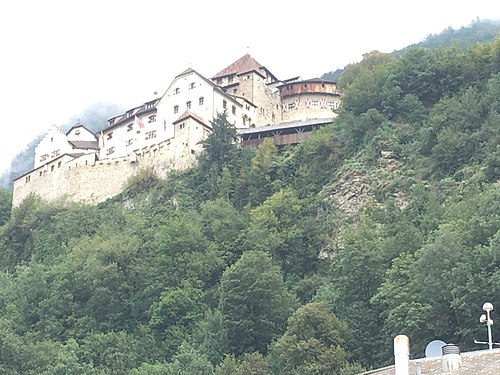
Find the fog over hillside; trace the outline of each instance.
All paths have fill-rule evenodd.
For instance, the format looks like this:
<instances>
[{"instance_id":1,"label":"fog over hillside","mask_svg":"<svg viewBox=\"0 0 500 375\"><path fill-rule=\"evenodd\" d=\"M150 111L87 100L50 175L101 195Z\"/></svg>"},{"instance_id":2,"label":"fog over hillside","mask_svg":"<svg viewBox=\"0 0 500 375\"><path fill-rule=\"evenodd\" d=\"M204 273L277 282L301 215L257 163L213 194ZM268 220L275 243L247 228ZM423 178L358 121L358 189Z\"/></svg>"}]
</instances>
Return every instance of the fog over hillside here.
<instances>
[{"instance_id":1,"label":"fog over hillside","mask_svg":"<svg viewBox=\"0 0 500 375\"><path fill-rule=\"evenodd\" d=\"M96 102L85 108L78 114L72 117L66 122L58 127L64 132L68 131L75 123L81 123L93 132L97 132L105 126L109 118L124 111L124 108L114 103L104 102ZM11 189L13 180L31 170L34 164L34 150L36 146L40 141L44 134L42 133L28 144L25 149L16 155L11 162L9 169L4 172L0 177L0 186Z\"/></svg>"}]
</instances>

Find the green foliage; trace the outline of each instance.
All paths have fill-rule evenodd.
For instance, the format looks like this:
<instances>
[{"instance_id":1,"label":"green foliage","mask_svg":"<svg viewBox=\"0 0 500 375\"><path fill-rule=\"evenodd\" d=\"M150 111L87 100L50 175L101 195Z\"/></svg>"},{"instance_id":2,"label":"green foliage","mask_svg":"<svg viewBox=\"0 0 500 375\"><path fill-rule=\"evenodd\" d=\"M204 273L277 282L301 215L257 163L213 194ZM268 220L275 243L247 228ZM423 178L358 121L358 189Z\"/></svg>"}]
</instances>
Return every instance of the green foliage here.
<instances>
[{"instance_id":1,"label":"green foliage","mask_svg":"<svg viewBox=\"0 0 500 375\"><path fill-rule=\"evenodd\" d=\"M484 338L485 330L476 319L485 300L500 305L500 192L499 187L500 131L500 40L475 46L469 49L409 50L399 59L375 51L364 56L363 62L346 67L341 78L344 107L332 124L315 131L301 144L277 150L269 139L257 149L241 148L234 140L235 132L224 113L217 116L198 165L183 171L171 172L162 180L150 170L139 171L123 194L96 206L77 204L49 204L32 195L10 212L10 193L0 191L0 373L9 375L68 374L97 375L243 374L352 374L392 362L392 341L395 334L409 334L412 358L422 355L425 344L436 337L459 345L463 351L477 349L472 340ZM493 325L493 337L500 335L500 327Z\"/></svg>"},{"instance_id":2,"label":"green foliage","mask_svg":"<svg viewBox=\"0 0 500 375\"><path fill-rule=\"evenodd\" d=\"M10 192L4 189L0 189L0 226L4 225L7 222L11 215L12 195Z\"/></svg>"},{"instance_id":3,"label":"green foliage","mask_svg":"<svg viewBox=\"0 0 500 375\"><path fill-rule=\"evenodd\" d=\"M302 306L290 317L286 332L272 345L270 355L272 359L275 374L295 374L299 375L314 374L321 375L340 374L341 368L347 364L347 353L343 348L345 336L347 332L347 326L328 310L327 305L321 302L314 302Z\"/></svg>"},{"instance_id":4,"label":"green foliage","mask_svg":"<svg viewBox=\"0 0 500 375\"><path fill-rule=\"evenodd\" d=\"M258 251L251 251L243 254L235 264L226 269L221 280L221 291L220 308L228 334L229 350L237 355L255 351L266 353L268 344L282 333L294 302L291 296L285 289L282 276L279 268L273 265L270 257L265 253Z\"/></svg>"}]
</instances>

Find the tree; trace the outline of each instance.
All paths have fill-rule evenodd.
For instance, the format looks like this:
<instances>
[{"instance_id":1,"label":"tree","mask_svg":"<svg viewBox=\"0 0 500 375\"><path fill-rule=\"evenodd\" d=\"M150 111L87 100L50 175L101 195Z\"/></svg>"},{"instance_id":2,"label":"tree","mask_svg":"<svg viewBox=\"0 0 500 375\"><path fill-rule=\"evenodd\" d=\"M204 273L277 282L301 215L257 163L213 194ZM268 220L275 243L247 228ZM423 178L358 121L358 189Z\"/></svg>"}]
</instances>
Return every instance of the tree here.
<instances>
[{"instance_id":1,"label":"tree","mask_svg":"<svg viewBox=\"0 0 500 375\"><path fill-rule=\"evenodd\" d=\"M8 220L10 218L12 206L12 195L8 190L1 188L0 189L0 226L4 225Z\"/></svg>"},{"instance_id":2,"label":"tree","mask_svg":"<svg viewBox=\"0 0 500 375\"><path fill-rule=\"evenodd\" d=\"M188 344L185 343L180 346L178 351L173 358L171 362L167 364L167 370L165 375L213 375L213 368L207 357L201 354Z\"/></svg>"},{"instance_id":3,"label":"tree","mask_svg":"<svg viewBox=\"0 0 500 375\"><path fill-rule=\"evenodd\" d=\"M235 126L227 121L227 112L218 113L211 123L212 127L212 131L203 142L203 152L199 158L199 164L197 168L197 175L200 194L209 199L214 199L220 195L221 191L221 183L223 188L222 193L226 194L230 189L227 185L228 176L232 172L227 168L223 177L222 174L224 168L232 165L235 159L236 149L237 132Z\"/></svg>"},{"instance_id":4,"label":"tree","mask_svg":"<svg viewBox=\"0 0 500 375\"><path fill-rule=\"evenodd\" d=\"M222 362L215 368L215 375L270 375L272 374L269 366L267 362L267 358L263 357L261 353L256 352L252 353L245 353L240 360L231 355L226 356Z\"/></svg>"},{"instance_id":5,"label":"tree","mask_svg":"<svg viewBox=\"0 0 500 375\"><path fill-rule=\"evenodd\" d=\"M159 301L152 306L150 325L165 344L166 351L173 354L179 345L186 340L194 324L201 319L205 305L201 302L204 296L202 289L194 288L189 285L183 285L184 287L167 290L161 294ZM171 356L167 353L167 357Z\"/></svg>"},{"instance_id":6,"label":"tree","mask_svg":"<svg viewBox=\"0 0 500 375\"><path fill-rule=\"evenodd\" d=\"M202 157L202 162L208 165L217 167L218 171L220 171L224 165L231 161L232 151L234 151L236 147L235 143L237 138L237 132L235 126L227 121L227 112L217 113L216 117L211 121L212 131L205 140L203 144L204 153Z\"/></svg>"},{"instance_id":7,"label":"tree","mask_svg":"<svg viewBox=\"0 0 500 375\"><path fill-rule=\"evenodd\" d=\"M288 317L291 312L294 300L284 287L283 280L279 267L273 265L270 256L260 251L250 251L243 254L240 259L223 273L221 281L221 297L219 307L223 317L225 327L228 333L228 342L230 351L238 355L249 352L258 351L266 354L268 344L283 332Z\"/></svg>"},{"instance_id":8,"label":"tree","mask_svg":"<svg viewBox=\"0 0 500 375\"><path fill-rule=\"evenodd\" d=\"M347 352L343 347L345 343L344 338L347 333L347 325L330 312L325 303L321 302L313 302L301 307L290 317L287 329L284 334L271 346L270 355L272 359L274 374L307 375L320 375L341 374L341 369L347 365Z\"/></svg>"}]
</instances>

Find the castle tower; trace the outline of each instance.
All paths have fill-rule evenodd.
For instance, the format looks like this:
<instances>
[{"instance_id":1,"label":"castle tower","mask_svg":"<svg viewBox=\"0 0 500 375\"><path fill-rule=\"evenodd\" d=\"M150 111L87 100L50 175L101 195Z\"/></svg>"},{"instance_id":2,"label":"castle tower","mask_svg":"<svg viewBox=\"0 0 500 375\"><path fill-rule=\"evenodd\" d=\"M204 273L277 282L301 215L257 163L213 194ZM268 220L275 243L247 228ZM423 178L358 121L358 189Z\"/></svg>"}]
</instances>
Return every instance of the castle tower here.
<instances>
[{"instance_id":1,"label":"castle tower","mask_svg":"<svg viewBox=\"0 0 500 375\"><path fill-rule=\"evenodd\" d=\"M335 82L326 80L319 78L309 79L309 80L289 82L278 86L281 98L282 114L282 118L283 122L287 122L311 119L332 118L336 116L334 111L340 107L340 95Z\"/></svg>"},{"instance_id":2,"label":"castle tower","mask_svg":"<svg viewBox=\"0 0 500 375\"><path fill-rule=\"evenodd\" d=\"M280 82L270 71L248 54L246 54L215 75L212 80L216 85L220 87L227 93L236 97L243 98L253 104L257 109L256 114L256 118L251 120L249 126L256 127L271 125L280 122L280 101L278 93L277 86Z\"/></svg>"}]
</instances>

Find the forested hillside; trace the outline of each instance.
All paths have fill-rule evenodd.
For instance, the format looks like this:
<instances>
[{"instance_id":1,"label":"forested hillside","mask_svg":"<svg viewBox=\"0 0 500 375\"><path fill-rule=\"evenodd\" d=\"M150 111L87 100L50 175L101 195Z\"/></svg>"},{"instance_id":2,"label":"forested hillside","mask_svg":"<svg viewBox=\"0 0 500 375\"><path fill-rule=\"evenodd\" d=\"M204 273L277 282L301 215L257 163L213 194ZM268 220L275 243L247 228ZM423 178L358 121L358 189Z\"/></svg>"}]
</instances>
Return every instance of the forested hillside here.
<instances>
[{"instance_id":1,"label":"forested hillside","mask_svg":"<svg viewBox=\"0 0 500 375\"><path fill-rule=\"evenodd\" d=\"M398 58L408 50L416 48L425 48L430 49L455 47L464 51L479 43L489 43L495 40L500 34L500 19L494 20L480 20L478 19L466 27L462 27L458 29L454 29L450 26L438 34L433 34L429 35L423 40L399 50L392 51L392 54ZM337 82L342 74L343 69L339 68L334 71L331 71L322 75L322 78Z\"/></svg>"},{"instance_id":2,"label":"forested hillside","mask_svg":"<svg viewBox=\"0 0 500 375\"><path fill-rule=\"evenodd\" d=\"M392 54L368 53L360 63L347 66L339 82L343 89L343 107L334 123L319 130L302 144L277 151L271 142L264 142L257 150L240 148L234 143L235 131L222 114L213 120L213 128L196 167L160 178L148 170L134 177L121 195L98 206L47 204L31 196L8 216L8 193L0 195L0 373L8 375L119 375L250 374L259 375L348 375L392 362L392 337L401 333L410 336L412 357L422 357L426 343L437 338L460 345L462 351L485 348L474 344L473 339L485 340L486 330L478 321L484 301L500 307L500 38L492 43L475 45L470 49L410 49L398 60ZM492 333L498 342L500 328L494 324Z\"/></svg>"}]
</instances>

